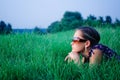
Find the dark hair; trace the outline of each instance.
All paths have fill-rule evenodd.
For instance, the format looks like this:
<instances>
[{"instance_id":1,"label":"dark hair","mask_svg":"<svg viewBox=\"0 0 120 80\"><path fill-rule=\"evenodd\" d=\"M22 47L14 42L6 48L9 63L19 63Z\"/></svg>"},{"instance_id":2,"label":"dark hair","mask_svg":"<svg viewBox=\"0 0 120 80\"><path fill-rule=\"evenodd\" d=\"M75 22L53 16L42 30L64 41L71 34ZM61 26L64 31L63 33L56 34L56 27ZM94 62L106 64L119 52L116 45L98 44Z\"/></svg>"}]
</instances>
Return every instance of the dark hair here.
<instances>
[{"instance_id":1,"label":"dark hair","mask_svg":"<svg viewBox=\"0 0 120 80\"><path fill-rule=\"evenodd\" d=\"M80 27L76 30L81 30L83 32L83 36L85 39L90 40L91 44L90 46L92 47L93 46L99 43L100 39L100 35L99 34L93 27L89 26L82 26Z\"/></svg>"}]
</instances>

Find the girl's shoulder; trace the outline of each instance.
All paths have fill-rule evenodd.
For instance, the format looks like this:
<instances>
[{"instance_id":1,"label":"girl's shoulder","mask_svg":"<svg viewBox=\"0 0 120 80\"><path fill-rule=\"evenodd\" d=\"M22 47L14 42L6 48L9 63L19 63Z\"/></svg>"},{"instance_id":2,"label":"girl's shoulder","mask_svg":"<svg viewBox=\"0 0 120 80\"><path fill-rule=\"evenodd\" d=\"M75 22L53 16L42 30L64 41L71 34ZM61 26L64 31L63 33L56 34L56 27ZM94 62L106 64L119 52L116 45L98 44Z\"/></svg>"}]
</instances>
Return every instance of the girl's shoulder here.
<instances>
[{"instance_id":1,"label":"girl's shoulder","mask_svg":"<svg viewBox=\"0 0 120 80\"><path fill-rule=\"evenodd\" d=\"M97 44L93 46L92 49L99 49L103 51L107 49L108 47L102 44Z\"/></svg>"},{"instance_id":2,"label":"girl's shoulder","mask_svg":"<svg viewBox=\"0 0 120 80\"><path fill-rule=\"evenodd\" d=\"M106 57L112 57L117 53L108 47L102 44L97 44L93 46L90 51L90 55L94 54L93 50L98 50L102 51L102 54L103 52Z\"/></svg>"}]
</instances>

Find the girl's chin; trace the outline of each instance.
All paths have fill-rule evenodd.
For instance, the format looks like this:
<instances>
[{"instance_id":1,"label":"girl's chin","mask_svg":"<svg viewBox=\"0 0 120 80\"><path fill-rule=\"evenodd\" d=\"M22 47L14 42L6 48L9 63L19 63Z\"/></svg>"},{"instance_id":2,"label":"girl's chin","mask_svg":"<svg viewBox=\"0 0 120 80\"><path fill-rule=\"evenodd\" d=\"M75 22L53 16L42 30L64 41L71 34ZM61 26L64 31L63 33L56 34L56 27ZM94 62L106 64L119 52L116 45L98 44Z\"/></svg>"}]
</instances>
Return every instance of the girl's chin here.
<instances>
[{"instance_id":1,"label":"girl's chin","mask_svg":"<svg viewBox=\"0 0 120 80\"><path fill-rule=\"evenodd\" d=\"M80 51L72 50L72 52L76 53L80 53Z\"/></svg>"}]
</instances>

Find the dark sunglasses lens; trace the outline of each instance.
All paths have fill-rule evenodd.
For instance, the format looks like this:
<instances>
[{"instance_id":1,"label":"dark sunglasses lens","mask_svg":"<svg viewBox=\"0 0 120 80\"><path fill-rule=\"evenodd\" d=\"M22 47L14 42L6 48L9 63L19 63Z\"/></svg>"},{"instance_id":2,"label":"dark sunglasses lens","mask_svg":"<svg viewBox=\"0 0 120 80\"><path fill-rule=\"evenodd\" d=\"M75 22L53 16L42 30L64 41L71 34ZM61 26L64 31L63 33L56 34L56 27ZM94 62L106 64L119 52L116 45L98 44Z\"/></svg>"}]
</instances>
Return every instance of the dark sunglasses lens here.
<instances>
[{"instance_id":1,"label":"dark sunglasses lens","mask_svg":"<svg viewBox=\"0 0 120 80\"><path fill-rule=\"evenodd\" d=\"M72 42L79 42L79 40L72 40Z\"/></svg>"},{"instance_id":2,"label":"dark sunglasses lens","mask_svg":"<svg viewBox=\"0 0 120 80\"><path fill-rule=\"evenodd\" d=\"M86 42L87 40L74 37L72 40L72 42Z\"/></svg>"},{"instance_id":3,"label":"dark sunglasses lens","mask_svg":"<svg viewBox=\"0 0 120 80\"><path fill-rule=\"evenodd\" d=\"M88 40L81 39L78 41L82 42L86 42Z\"/></svg>"}]
</instances>

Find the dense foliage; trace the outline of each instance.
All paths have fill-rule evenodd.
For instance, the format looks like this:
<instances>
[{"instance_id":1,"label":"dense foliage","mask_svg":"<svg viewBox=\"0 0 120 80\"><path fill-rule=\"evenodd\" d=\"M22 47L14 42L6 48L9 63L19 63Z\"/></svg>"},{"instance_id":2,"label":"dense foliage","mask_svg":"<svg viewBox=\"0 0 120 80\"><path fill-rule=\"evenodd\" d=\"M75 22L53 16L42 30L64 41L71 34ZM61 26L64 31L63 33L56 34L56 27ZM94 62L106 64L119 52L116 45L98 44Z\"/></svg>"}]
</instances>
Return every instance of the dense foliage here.
<instances>
[{"instance_id":1,"label":"dense foliage","mask_svg":"<svg viewBox=\"0 0 120 80\"><path fill-rule=\"evenodd\" d=\"M47 33L44 31L43 30L43 29L38 28L40 27L35 27L33 31L33 33L37 34L41 34L40 35Z\"/></svg>"},{"instance_id":2,"label":"dense foliage","mask_svg":"<svg viewBox=\"0 0 120 80\"><path fill-rule=\"evenodd\" d=\"M64 14L62 19L60 20L62 21L56 21L50 24L52 25L48 26L48 32L52 33L62 31L71 30L69 29L74 29L83 24L83 19L80 13L78 12L65 12L65 14Z\"/></svg>"},{"instance_id":3,"label":"dense foliage","mask_svg":"<svg viewBox=\"0 0 120 80\"><path fill-rule=\"evenodd\" d=\"M104 18L101 16L98 17L98 18L93 15L89 14L91 15L87 16L87 19L84 19L81 14L82 13L76 12L66 11L63 15L63 16L60 21L55 21L50 24L47 28L47 30L41 28L39 28L43 26L36 26L32 31L33 33L38 34L54 33L56 32L65 31L78 28L80 26L86 26L101 27L105 27L103 26L108 27L119 27L120 25L120 20L118 19L117 19L113 22L111 17L109 15L105 16L105 21ZM8 34L10 33L14 31L14 30L12 31L12 26L11 24L7 24L3 21L1 21L0 24L0 34ZM21 30L19 31L18 29L18 32L21 32ZM24 32L26 32L25 29ZM29 31L31 31L30 29Z\"/></svg>"},{"instance_id":4,"label":"dense foliage","mask_svg":"<svg viewBox=\"0 0 120 80\"><path fill-rule=\"evenodd\" d=\"M8 25L3 21L1 21L0 24L0 34L8 34L12 32L12 28L11 24L8 23Z\"/></svg>"},{"instance_id":5,"label":"dense foliage","mask_svg":"<svg viewBox=\"0 0 120 80\"><path fill-rule=\"evenodd\" d=\"M66 11L63 16L63 17L60 21L56 21L50 24L52 25L48 26L48 32L53 33L61 31L64 31L77 28L79 26L83 26L81 25L88 26L101 27L106 26L111 27L115 27L120 26L120 22L117 18L115 22L113 22L111 17L109 15L105 17L105 21L103 18L103 17L100 16L98 19L93 15L90 15L86 18L88 19L84 19L80 13L78 12L76 12Z\"/></svg>"}]
</instances>

